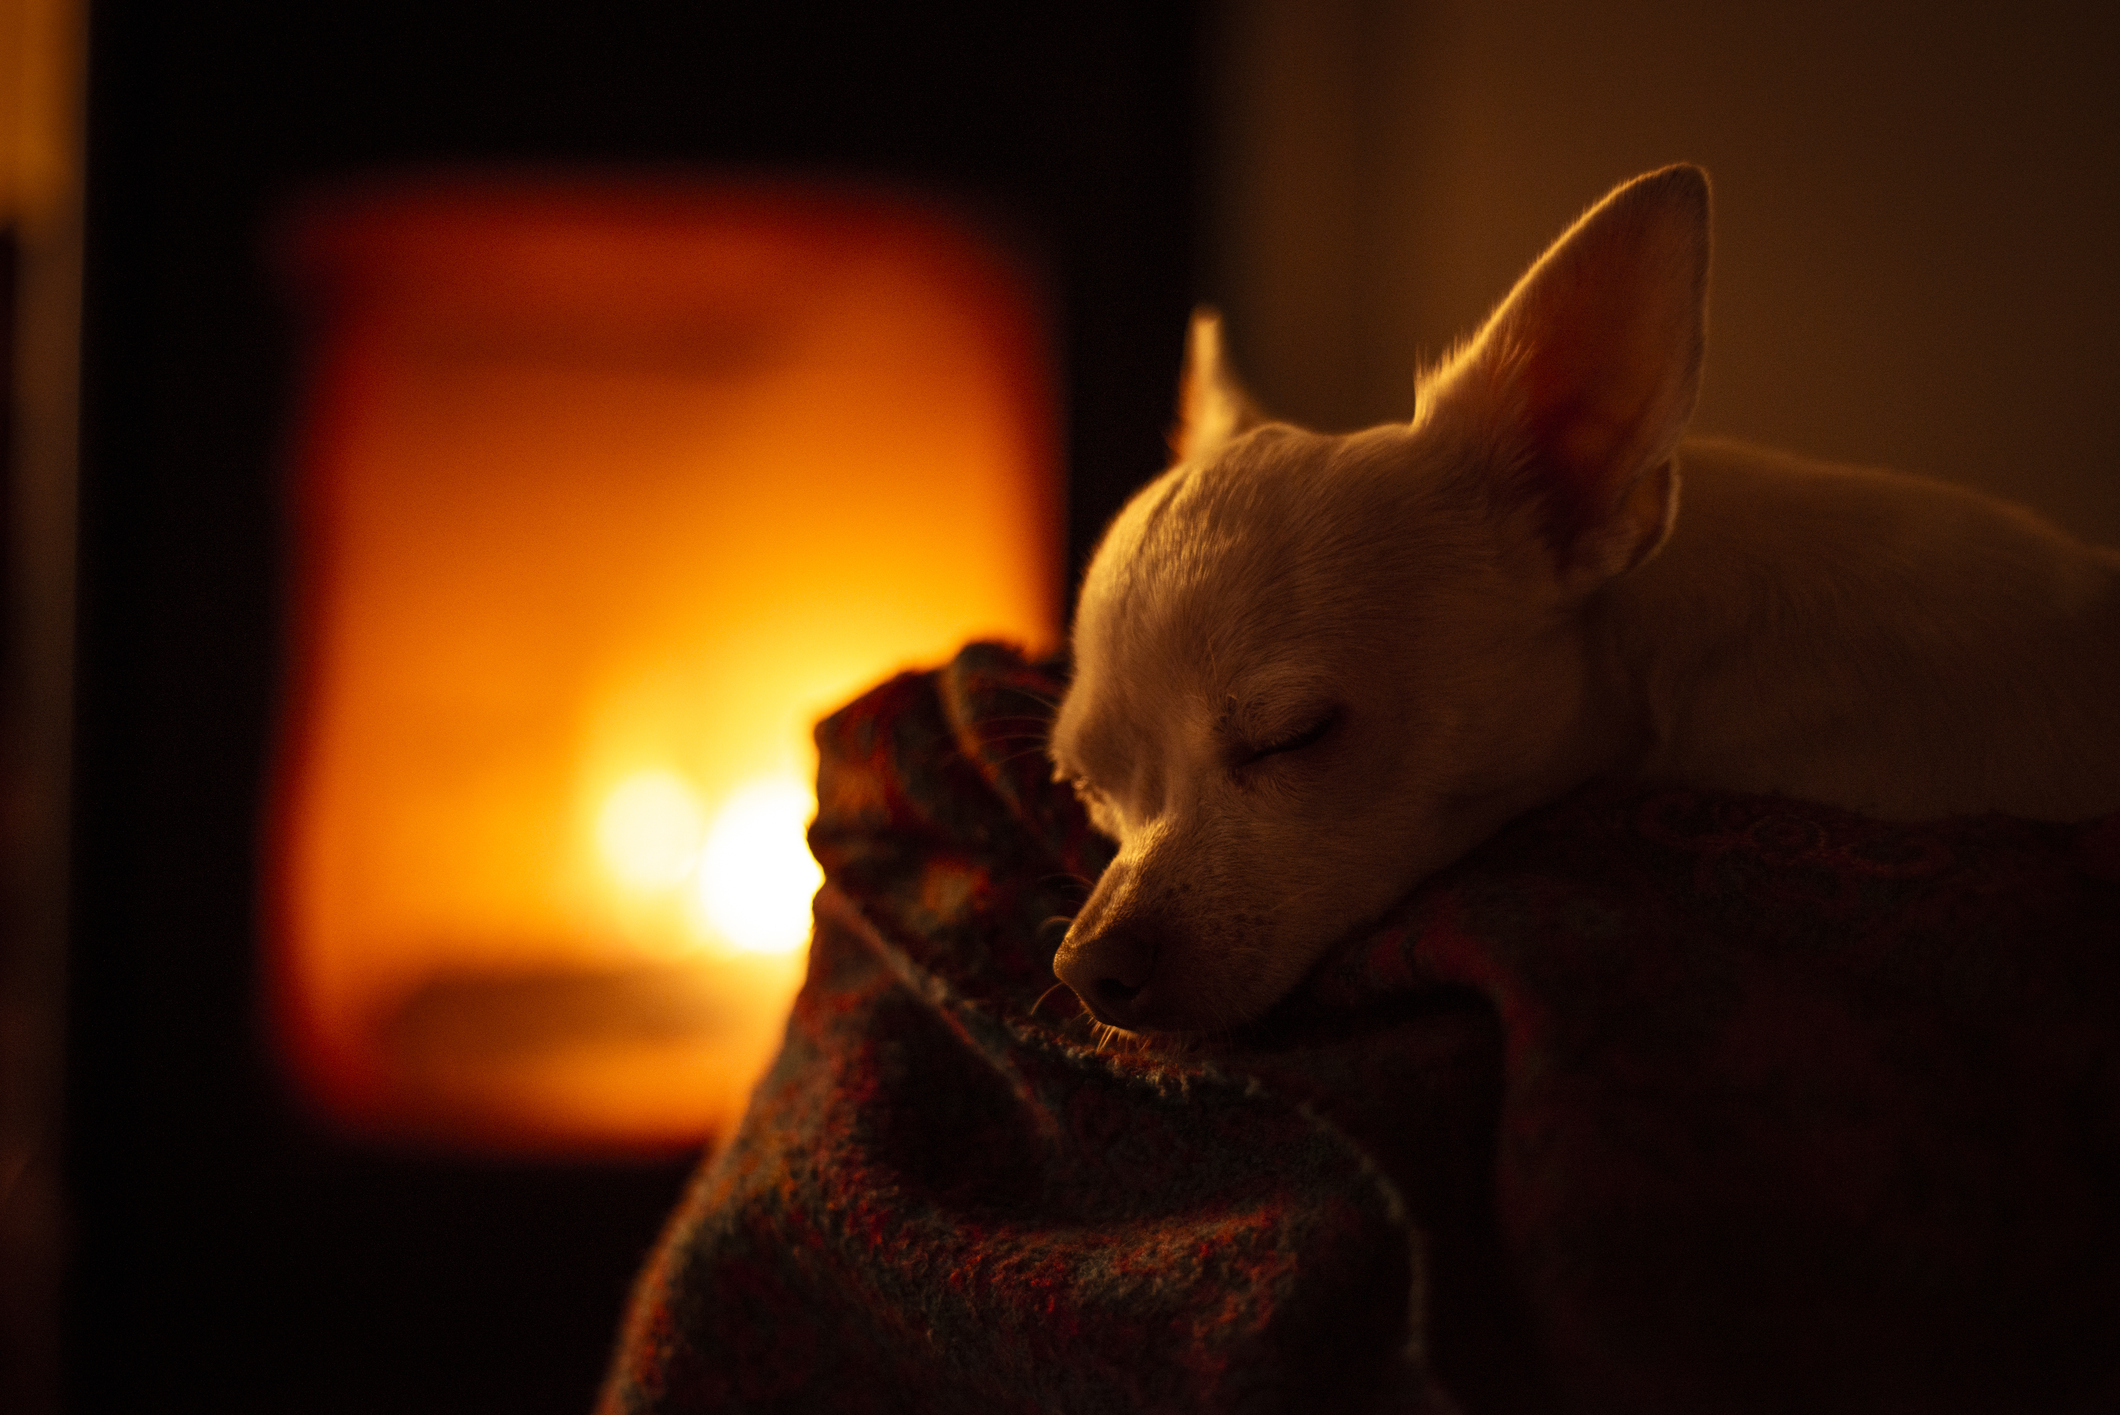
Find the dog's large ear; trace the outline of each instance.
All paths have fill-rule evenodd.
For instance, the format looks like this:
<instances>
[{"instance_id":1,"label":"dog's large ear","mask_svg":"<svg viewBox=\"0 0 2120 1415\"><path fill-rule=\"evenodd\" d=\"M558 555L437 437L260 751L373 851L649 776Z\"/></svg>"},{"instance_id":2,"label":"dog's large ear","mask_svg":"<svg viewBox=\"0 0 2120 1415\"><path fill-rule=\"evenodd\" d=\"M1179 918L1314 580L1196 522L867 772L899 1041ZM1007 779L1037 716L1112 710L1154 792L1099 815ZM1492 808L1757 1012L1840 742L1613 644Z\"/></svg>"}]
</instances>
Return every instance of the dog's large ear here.
<instances>
[{"instance_id":1,"label":"dog's large ear","mask_svg":"<svg viewBox=\"0 0 2120 1415\"><path fill-rule=\"evenodd\" d=\"M1206 455L1225 442L1265 420L1229 365L1223 346L1221 318L1216 310L1203 306L1194 310L1189 326L1186 356L1180 384L1178 421L1170 436L1171 449L1177 462L1192 461Z\"/></svg>"},{"instance_id":2,"label":"dog's large ear","mask_svg":"<svg viewBox=\"0 0 2120 1415\"><path fill-rule=\"evenodd\" d=\"M1436 374L1423 380L1421 403L1448 402L1477 420L1494 449L1499 496L1517 505L1529 499L1554 553L1563 582L1586 589L1642 563L1661 546L1675 519L1678 487L1673 454L1697 401L1705 336L1705 300L1709 253L1709 190L1700 168L1679 164L1638 178L1613 191L1563 235L1526 274L1473 341Z\"/></svg>"}]
</instances>

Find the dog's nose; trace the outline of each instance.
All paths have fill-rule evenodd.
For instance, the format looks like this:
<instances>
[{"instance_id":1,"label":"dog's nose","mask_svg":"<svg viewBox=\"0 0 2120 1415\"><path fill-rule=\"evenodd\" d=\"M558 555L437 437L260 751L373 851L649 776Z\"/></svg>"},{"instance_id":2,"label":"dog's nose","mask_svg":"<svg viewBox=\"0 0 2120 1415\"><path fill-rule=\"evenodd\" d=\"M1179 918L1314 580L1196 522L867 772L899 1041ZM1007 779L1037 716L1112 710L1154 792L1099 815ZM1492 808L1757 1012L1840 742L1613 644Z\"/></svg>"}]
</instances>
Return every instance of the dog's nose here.
<instances>
[{"instance_id":1,"label":"dog's nose","mask_svg":"<svg viewBox=\"0 0 2120 1415\"><path fill-rule=\"evenodd\" d=\"M1088 937L1068 936L1054 962L1054 973L1073 990L1098 1020L1112 1026L1135 1027L1144 1015L1149 984L1155 968L1156 952L1152 942L1133 930L1121 927L1103 930Z\"/></svg>"}]
</instances>

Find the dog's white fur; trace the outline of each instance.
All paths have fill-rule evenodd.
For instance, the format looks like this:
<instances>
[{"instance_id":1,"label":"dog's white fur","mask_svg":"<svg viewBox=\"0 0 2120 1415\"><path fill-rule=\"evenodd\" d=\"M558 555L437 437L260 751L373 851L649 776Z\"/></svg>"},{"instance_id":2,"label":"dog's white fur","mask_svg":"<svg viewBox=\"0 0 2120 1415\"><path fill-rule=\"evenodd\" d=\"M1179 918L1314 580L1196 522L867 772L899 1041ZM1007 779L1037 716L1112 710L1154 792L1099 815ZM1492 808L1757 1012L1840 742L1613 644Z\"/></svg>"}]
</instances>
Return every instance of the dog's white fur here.
<instances>
[{"instance_id":1,"label":"dog's white fur","mask_svg":"<svg viewBox=\"0 0 2120 1415\"><path fill-rule=\"evenodd\" d=\"M1194 319L1174 465L1134 498L1109 529L1087 574L1074 629L1074 679L1054 725L1053 759L1120 850L1069 929L1054 966L1102 1022L1137 1030L1216 1031L1257 1017L1294 985L1326 948L1519 814L1595 779L1643 779L1807 798L1886 818L1914 820L1993 810L2053 821L2120 810L2120 553L2083 546L2026 511L1913 476L1812 463L1719 440L1680 443L1699 388L1709 236L1706 176L1680 165L1626 183L1583 217L1531 269L1476 337L1419 380L1414 420L1335 437L1263 422L1227 368L1212 315Z\"/></svg>"}]
</instances>

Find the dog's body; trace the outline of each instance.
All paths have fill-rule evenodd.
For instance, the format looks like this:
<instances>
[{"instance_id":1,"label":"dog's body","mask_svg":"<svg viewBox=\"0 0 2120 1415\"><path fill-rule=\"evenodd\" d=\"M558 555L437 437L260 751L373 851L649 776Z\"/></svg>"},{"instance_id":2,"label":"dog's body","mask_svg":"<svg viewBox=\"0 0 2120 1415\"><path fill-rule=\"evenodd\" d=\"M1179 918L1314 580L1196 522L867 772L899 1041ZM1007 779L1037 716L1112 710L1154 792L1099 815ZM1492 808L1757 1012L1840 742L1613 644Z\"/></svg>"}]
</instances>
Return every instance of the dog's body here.
<instances>
[{"instance_id":1,"label":"dog's body","mask_svg":"<svg viewBox=\"0 0 2120 1415\"><path fill-rule=\"evenodd\" d=\"M1102 1021L1134 1030L1216 1031L1255 1018L1297 982L1328 946L1521 813L1595 779L1639 779L1809 798L1888 818L1920 819L1991 810L2062 821L2120 809L2120 553L2083 546L2024 511L1917 477L1820 465L1723 442L1679 443L1697 394L1704 329L1708 191L1699 170L1679 166L1622 186L1554 245L1468 345L1421 381L1414 421L1336 438L1262 422L1222 363L1214 320L1195 320L1174 467L1133 499L1109 531L1087 575L1074 631L1075 677L1054 728L1054 761L1121 849L1072 925L1054 966Z\"/></svg>"}]
</instances>

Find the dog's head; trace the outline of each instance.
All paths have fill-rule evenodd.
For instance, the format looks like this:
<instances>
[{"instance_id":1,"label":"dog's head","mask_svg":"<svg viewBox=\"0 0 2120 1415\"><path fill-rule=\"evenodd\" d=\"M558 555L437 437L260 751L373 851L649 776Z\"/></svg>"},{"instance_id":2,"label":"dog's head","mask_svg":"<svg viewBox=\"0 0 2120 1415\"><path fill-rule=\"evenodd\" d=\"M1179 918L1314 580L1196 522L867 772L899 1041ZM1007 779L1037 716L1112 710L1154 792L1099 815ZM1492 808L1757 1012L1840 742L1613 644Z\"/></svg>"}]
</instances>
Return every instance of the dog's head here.
<instances>
[{"instance_id":1,"label":"dog's head","mask_svg":"<svg viewBox=\"0 0 2120 1415\"><path fill-rule=\"evenodd\" d=\"M1073 628L1074 678L1053 728L1054 763L1120 850L1069 929L1054 968L1101 1021L1131 1029L1214 1032L1258 1017L1312 968L1327 947L1516 815L1588 778L1607 749L1595 711L1598 659L1585 628L1598 589L1655 553L1676 515L1675 447L1698 392L1707 254L1707 187L1699 169L1676 166L1626 184L1582 218L1528 273L1477 336L1420 381L1414 420L1328 437L1262 420L1227 368L1213 315L1195 316L1182 388L1176 465L1138 494L1110 527L1088 571Z\"/></svg>"}]
</instances>

